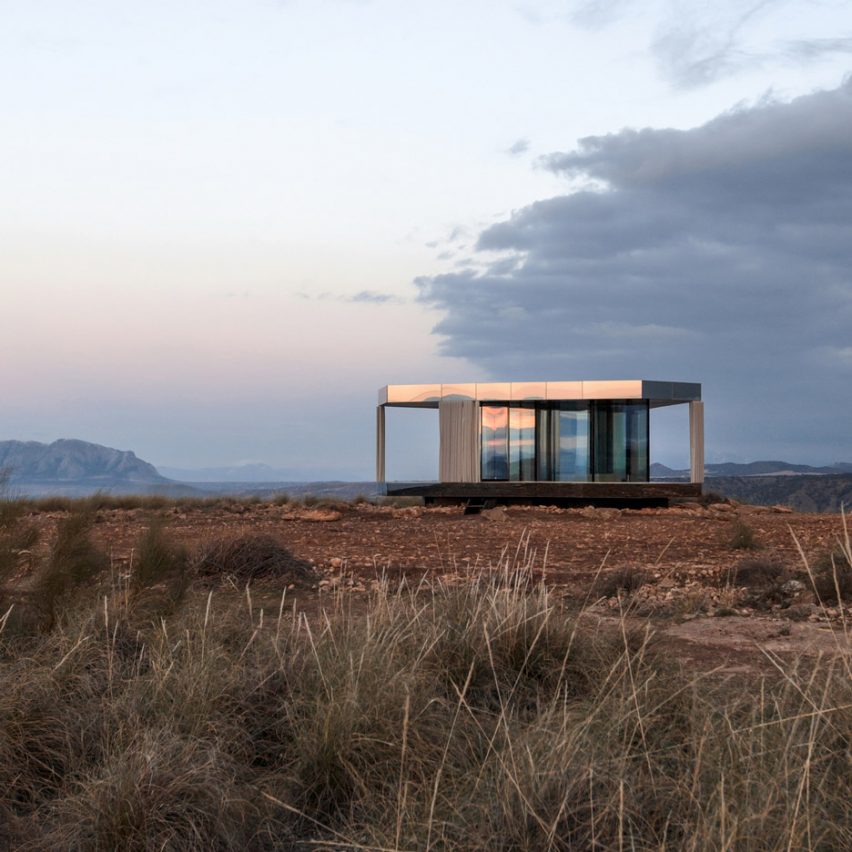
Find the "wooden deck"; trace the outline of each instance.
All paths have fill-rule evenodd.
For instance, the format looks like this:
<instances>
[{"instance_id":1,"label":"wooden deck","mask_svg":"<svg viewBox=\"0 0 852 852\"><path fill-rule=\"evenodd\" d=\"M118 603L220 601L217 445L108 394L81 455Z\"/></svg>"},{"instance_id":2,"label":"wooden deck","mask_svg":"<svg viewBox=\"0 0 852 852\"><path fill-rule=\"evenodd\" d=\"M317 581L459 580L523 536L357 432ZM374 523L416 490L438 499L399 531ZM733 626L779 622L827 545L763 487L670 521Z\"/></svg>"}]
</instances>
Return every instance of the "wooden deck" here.
<instances>
[{"instance_id":1,"label":"wooden deck","mask_svg":"<svg viewBox=\"0 0 852 852\"><path fill-rule=\"evenodd\" d=\"M670 500L687 500L700 498L703 486L699 483L671 482L542 482L417 483L386 483L387 496L411 496L422 497L426 503L455 503L473 501L482 501L503 504L544 504L567 505L634 506L667 505Z\"/></svg>"}]
</instances>

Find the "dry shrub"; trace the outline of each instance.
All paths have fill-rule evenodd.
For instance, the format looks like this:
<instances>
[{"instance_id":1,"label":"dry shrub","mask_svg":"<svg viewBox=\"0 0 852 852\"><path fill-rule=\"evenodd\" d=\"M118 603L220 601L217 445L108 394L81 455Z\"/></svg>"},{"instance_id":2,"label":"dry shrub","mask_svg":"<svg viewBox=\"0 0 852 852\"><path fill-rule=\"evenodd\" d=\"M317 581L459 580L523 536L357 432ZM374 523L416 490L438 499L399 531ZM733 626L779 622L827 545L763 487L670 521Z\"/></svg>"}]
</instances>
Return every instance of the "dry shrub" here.
<instances>
[{"instance_id":1,"label":"dry shrub","mask_svg":"<svg viewBox=\"0 0 852 852\"><path fill-rule=\"evenodd\" d=\"M351 505L348 501L332 497L324 497L308 494L303 497L301 502L306 507L312 509L334 511L342 513L347 511Z\"/></svg>"},{"instance_id":2,"label":"dry shrub","mask_svg":"<svg viewBox=\"0 0 852 852\"><path fill-rule=\"evenodd\" d=\"M186 549L169 541L165 533L165 522L161 519L154 519L141 536L132 567L131 586L134 610L153 616L170 613L181 601L187 590L190 578L188 569L189 557Z\"/></svg>"},{"instance_id":3,"label":"dry shrub","mask_svg":"<svg viewBox=\"0 0 852 852\"><path fill-rule=\"evenodd\" d=\"M764 588L773 586L784 579L786 572L784 564L771 556L754 556L742 559L728 571L727 581L730 585L739 586L746 586L752 588Z\"/></svg>"},{"instance_id":4,"label":"dry shrub","mask_svg":"<svg viewBox=\"0 0 852 852\"><path fill-rule=\"evenodd\" d=\"M109 563L107 556L92 543L91 531L95 518L94 513L87 511L78 511L61 520L48 559L35 576L27 599L30 607L38 612L42 629L50 630L62 615L78 603L82 594L92 591L98 580L106 573Z\"/></svg>"},{"instance_id":5,"label":"dry shrub","mask_svg":"<svg viewBox=\"0 0 852 852\"><path fill-rule=\"evenodd\" d=\"M842 601L852 600L852 558L843 546L837 546L833 550L822 552L815 561L812 570L812 583L814 591L819 601L825 604L836 604Z\"/></svg>"},{"instance_id":6,"label":"dry shrub","mask_svg":"<svg viewBox=\"0 0 852 852\"><path fill-rule=\"evenodd\" d=\"M472 580L461 587L379 585L356 611L340 604L327 617L280 609L278 617L249 610L243 599L186 604L167 619L142 627L135 646L125 642L100 606L42 637L6 640L0 655L0 814L7 847L29 849L406 849L479 850L852 848L852 778L847 767L852 743L852 676L842 656L783 664L783 673L743 683L696 675L623 621L611 631L578 618L543 586Z\"/></svg>"},{"instance_id":7,"label":"dry shrub","mask_svg":"<svg viewBox=\"0 0 852 852\"><path fill-rule=\"evenodd\" d=\"M197 573L203 576L229 576L245 584L261 577L274 577L290 583L309 585L315 580L314 570L310 563L296 557L269 535L245 535L233 538L220 538L204 546L197 555L194 566Z\"/></svg>"},{"instance_id":8,"label":"dry shrub","mask_svg":"<svg viewBox=\"0 0 852 852\"><path fill-rule=\"evenodd\" d=\"M25 563L24 567L31 567L34 561L32 551L40 537L38 528L33 523L28 523L23 520L23 511L13 504L4 504L0 501L0 584L7 582L18 569ZM0 594L0 604L2 604L2 594Z\"/></svg>"},{"instance_id":9,"label":"dry shrub","mask_svg":"<svg viewBox=\"0 0 852 852\"><path fill-rule=\"evenodd\" d=\"M215 848L228 849L250 848L257 809L252 804L252 791L240 789L231 778L232 762L214 743L178 737L173 731L142 731L138 738L111 751L92 771L81 774L68 793L52 805L49 812L57 827L46 837L48 847L59 849L128 850L172 849L177 850L203 850L211 848L210 841L215 838Z\"/></svg>"},{"instance_id":10,"label":"dry shrub","mask_svg":"<svg viewBox=\"0 0 852 852\"><path fill-rule=\"evenodd\" d=\"M744 550L750 550L757 549L760 545L756 537L754 529L739 517L733 523L728 544L731 549Z\"/></svg>"},{"instance_id":11,"label":"dry shrub","mask_svg":"<svg viewBox=\"0 0 852 852\"><path fill-rule=\"evenodd\" d=\"M630 595L643 586L652 582L653 578L647 571L635 566L625 566L614 570L600 573L594 582L592 589L592 595L596 597L614 597L620 594Z\"/></svg>"}]
</instances>

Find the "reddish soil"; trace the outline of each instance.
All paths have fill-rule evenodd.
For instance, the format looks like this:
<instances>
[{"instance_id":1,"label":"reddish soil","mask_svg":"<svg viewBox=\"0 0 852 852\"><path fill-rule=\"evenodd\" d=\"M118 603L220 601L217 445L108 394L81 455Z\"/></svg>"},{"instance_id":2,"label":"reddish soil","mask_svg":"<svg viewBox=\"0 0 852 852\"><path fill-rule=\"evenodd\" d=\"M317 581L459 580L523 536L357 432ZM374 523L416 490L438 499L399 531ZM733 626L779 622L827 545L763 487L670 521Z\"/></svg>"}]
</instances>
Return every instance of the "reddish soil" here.
<instances>
[{"instance_id":1,"label":"reddish soil","mask_svg":"<svg viewBox=\"0 0 852 852\"><path fill-rule=\"evenodd\" d=\"M166 510L169 536L195 549L215 538L261 533L271 535L297 557L313 564L318 574L316 588L299 596L312 609L332 588L364 593L383 575L390 579L430 577L452 583L464 582L465 576L507 565L544 581L572 604L587 604L587 617L606 625L626 611L630 618L650 618L659 636L672 644L677 653L709 667L719 664L733 670L758 664L771 667L773 653L849 653L850 608L815 606L799 547L811 563L843 537L843 522L839 515L794 514L787 510L720 504L703 507L694 504L659 510L500 508L465 517L460 507L428 509L357 506L341 510L250 503ZM99 511L95 537L110 553L116 571L126 570L141 531L154 513L138 510ZM753 589L728 584L730 570L744 558L772 559L784 567L783 580L795 579L792 590L756 603ZM748 523L760 547L754 550L733 550L730 540L737 520ZM643 572L646 583L629 595L615 590L612 580L626 569ZM39 513L31 519L44 529L45 544L61 513Z\"/></svg>"}]
</instances>

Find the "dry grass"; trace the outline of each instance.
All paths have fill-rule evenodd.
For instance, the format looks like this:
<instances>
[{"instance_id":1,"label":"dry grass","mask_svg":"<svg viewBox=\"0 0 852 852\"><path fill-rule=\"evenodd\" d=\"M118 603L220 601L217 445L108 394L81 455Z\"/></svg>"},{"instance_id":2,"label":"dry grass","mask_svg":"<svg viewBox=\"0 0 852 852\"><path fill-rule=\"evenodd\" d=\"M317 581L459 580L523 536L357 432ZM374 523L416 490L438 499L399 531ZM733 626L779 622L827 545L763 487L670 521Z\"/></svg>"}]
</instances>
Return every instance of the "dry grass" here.
<instances>
[{"instance_id":1,"label":"dry grass","mask_svg":"<svg viewBox=\"0 0 852 852\"><path fill-rule=\"evenodd\" d=\"M287 584L292 583L302 586L310 585L317 580L314 570L309 563L294 556L270 535L243 535L234 537L224 537L213 540L200 549L194 561L194 570L200 575L208 577L228 577L242 585L263 577L273 577Z\"/></svg>"},{"instance_id":2,"label":"dry grass","mask_svg":"<svg viewBox=\"0 0 852 852\"><path fill-rule=\"evenodd\" d=\"M772 657L778 674L746 685L680 669L646 631L591 632L541 585L530 583L533 554L501 564L502 582L485 572L464 585L378 586L364 611L353 613L344 594L328 597L328 611L308 618L282 598L272 612L258 609L248 594L190 592L169 615L149 618L134 607L134 595L169 582L182 558L155 525L145 533L131 580L87 593L82 583L57 618L37 634L0 633L0 847L36 850L366 849L537 850L610 849L839 849L852 847L852 750L852 679L847 656L790 665Z\"/></svg>"},{"instance_id":3,"label":"dry grass","mask_svg":"<svg viewBox=\"0 0 852 852\"><path fill-rule=\"evenodd\" d=\"M729 547L736 550L753 550L759 548L760 544L752 527L740 518L736 518L732 525L729 541Z\"/></svg>"}]
</instances>

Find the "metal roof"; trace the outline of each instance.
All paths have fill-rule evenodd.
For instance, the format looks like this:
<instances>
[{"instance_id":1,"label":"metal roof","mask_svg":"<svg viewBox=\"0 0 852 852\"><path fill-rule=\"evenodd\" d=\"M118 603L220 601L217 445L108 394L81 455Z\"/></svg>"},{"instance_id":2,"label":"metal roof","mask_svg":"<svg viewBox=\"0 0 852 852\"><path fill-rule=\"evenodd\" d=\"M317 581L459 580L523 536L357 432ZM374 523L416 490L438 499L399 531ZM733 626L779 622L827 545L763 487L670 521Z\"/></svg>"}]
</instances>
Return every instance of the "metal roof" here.
<instances>
[{"instance_id":1,"label":"metal roof","mask_svg":"<svg viewBox=\"0 0 852 852\"><path fill-rule=\"evenodd\" d=\"M599 381L497 382L450 384L402 384L387 385L379 390L378 405L406 407L422 407L437 408L441 400L470 400L502 402L544 400L561 401L623 399L646 399L656 406L701 400L701 385L696 383L638 380L609 380Z\"/></svg>"}]
</instances>

